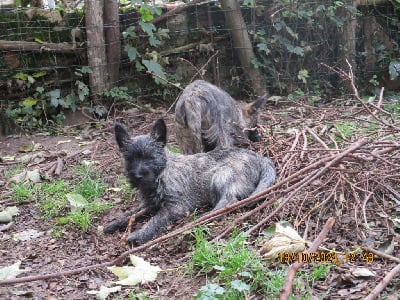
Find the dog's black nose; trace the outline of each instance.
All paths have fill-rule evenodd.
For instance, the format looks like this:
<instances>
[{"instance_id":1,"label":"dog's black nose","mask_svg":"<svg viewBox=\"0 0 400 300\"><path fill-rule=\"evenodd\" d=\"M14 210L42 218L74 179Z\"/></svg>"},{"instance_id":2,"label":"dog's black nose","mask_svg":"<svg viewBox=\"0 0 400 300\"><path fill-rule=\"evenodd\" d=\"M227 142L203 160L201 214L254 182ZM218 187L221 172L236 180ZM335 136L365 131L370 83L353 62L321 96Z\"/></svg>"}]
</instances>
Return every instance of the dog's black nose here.
<instances>
[{"instance_id":1,"label":"dog's black nose","mask_svg":"<svg viewBox=\"0 0 400 300\"><path fill-rule=\"evenodd\" d=\"M133 175L136 178L134 179L140 180L148 176L149 174L149 170L145 168L139 168L136 170L135 171Z\"/></svg>"}]
</instances>

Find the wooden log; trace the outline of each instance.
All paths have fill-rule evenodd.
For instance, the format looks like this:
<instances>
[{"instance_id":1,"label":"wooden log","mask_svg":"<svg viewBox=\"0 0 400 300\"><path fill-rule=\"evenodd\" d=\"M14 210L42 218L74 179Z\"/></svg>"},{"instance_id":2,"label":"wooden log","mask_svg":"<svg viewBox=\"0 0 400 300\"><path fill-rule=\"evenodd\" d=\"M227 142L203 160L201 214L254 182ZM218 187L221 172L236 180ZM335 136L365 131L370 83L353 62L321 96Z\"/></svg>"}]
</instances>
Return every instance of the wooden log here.
<instances>
[{"instance_id":1,"label":"wooden log","mask_svg":"<svg viewBox=\"0 0 400 300\"><path fill-rule=\"evenodd\" d=\"M18 41L14 41L0 40L0 50L5 51L20 51L43 52L61 53L70 54L75 54L85 49L83 48L79 48L75 47L72 43L40 43L32 42Z\"/></svg>"}]
</instances>

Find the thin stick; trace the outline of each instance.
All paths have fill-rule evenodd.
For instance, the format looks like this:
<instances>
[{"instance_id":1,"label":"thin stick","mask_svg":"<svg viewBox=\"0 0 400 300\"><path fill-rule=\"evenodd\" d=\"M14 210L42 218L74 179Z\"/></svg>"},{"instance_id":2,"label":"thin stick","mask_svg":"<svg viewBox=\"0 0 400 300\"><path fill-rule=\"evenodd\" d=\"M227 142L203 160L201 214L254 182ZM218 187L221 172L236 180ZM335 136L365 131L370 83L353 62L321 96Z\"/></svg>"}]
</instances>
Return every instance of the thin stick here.
<instances>
[{"instance_id":1,"label":"thin stick","mask_svg":"<svg viewBox=\"0 0 400 300\"><path fill-rule=\"evenodd\" d=\"M386 275L381 281L366 298L363 299L366 300L372 300L378 297L378 296L386 287L395 276L399 273L400 273L400 264L398 264L388 273Z\"/></svg>"},{"instance_id":2,"label":"thin stick","mask_svg":"<svg viewBox=\"0 0 400 300\"><path fill-rule=\"evenodd\" d=\"M260 228L265 224L277 213L293 198L297 195L300 190L317 178L324 174L330 167L334 165L346 156L359 148L369 142L369 139L364 138L361 139L350 147L345 150L337 155L334 159L329 162L322 168L318 172L314 172L304 179L302 184L298 187L283 201L280 204L273 212L257 224L250 230L250 233L253 233Z\"/></svg>"},{"instance_id":3,"label":"thin stick","mask_svg":"<svg viewBox=\"0 0 400 300\"><path fill-rule=\"evenodd\" d=\"M329 150L329 148L326 144L312 129L308 127L306 127L307 132L309 132L314 138L315 139L322 145L324 149Z\"/></svg>"},{"instance_id":4,"label":"thin stick","mask_svg":"<svg viewBox=\"0 0 400 300\"><path fill-rule=\"evenodd\" d=\"M372 248L368 246L363 246L362 249L367 252L371 252L380 257L391 260L400 264L400 258L398 258L380 251Z\"/></svg>"},{"instance_id":5,"label":"thin stick","mask_svg":"<svg viewBox=\"0 0 400 300\"><path fill-rule=\"evenodd\" d=\"M301 268L301 266L305 263L301 262L295 262L295 263L291 265L288 269L287 277L282 289L281 295L280 296L280 300L284 300L289 299L290 293L291 293L294 280L297 270ZM325 224L322 230L313 243L307 252L308 253L312 253L317 251L320 245L326 237L332 228L334 224L335 220L334 218L330 217Z\"/></svg>"}]
</instances>

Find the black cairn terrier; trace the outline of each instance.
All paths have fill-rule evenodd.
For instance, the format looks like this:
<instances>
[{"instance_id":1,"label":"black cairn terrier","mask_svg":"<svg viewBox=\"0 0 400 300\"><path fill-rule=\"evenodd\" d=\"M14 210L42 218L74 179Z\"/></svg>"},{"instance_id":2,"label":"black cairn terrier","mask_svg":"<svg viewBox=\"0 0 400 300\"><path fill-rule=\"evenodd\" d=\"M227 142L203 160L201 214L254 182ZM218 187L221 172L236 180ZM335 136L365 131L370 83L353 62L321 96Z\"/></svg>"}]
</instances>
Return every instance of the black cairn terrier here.
<instances>
[{"instance_id":1,"label":"black cairn terrier","mask_svg":"<svg viewBox=\"0 0 400 300\"><path fill-rule=\"evenodd\" d=\"M257 130L259 111L264 105L266 99L266 95L260 97L252 103L237 103L228 93L214 85L206 81L200 80L196 80L184 89L177 102L175 110L176 138L183 154L191 154L236 146L247 147L250 141L258 142L261 138Z\"/></svg>"},{"instance_id":2,"label":"black cairn terrier","mask_svg":"<svg viewBox=\"0 0 400 300\"><path fill-rule=\"evenodd\" d=\"M151 211L154 215L142 228L130 234L126 241L138 244L148 241L158 235L170 224L182 218L188 213L200 208L208 206L216 210L230 204L266 189L274 183L276 175L275 169L271 160L252 151L243 149L225 149L191 155L174 154L165 148L167 137L166 126L164 120L158 119L155 124L150 135L142 135L131 138L125 128L119 124L115 124L115 134L118 146L123 154L125 161L127 176L132 187L138 189L142 204L138 209L125 213L122 218L105 225L104 232L110 233L127 226L127 217L143 208Z\"/></svg>"}]
</instances>

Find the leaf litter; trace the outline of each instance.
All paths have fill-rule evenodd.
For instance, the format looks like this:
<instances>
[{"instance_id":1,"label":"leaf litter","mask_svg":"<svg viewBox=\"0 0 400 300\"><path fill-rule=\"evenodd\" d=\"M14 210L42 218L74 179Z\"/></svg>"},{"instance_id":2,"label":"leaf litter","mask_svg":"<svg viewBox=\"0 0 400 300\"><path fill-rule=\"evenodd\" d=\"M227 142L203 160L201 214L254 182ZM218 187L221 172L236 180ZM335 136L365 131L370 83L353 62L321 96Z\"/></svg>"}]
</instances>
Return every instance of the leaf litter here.
<instances>
[{"instance_id":1,"label":"leaf litter","mask_svg":"<svg viewBox=\"0 0 400 300\"><path fill-rule=\"evenodd\" d=\"M283 207L279 214L281 220L291 220L294 230L302 233L308 228L309 241L318 232L327 216L334 216L337 220L333 231L325 242L326 246L346 252L358 249L366 241L365 236L377 247L384 244L387 240L392 241L391 255L399 257L398 221L398 178L390 171L400 152L388 151L399 133L393 133L393 137L376 143L368 143L343 161L331 166L328 171L297 192L294 198ZM363 128L362 122L349 116L348 108L328 107L316 108L299 103L293 108L293 102L289 108L284 104L273 110L273 117L269 114L262 116L265 134L263 142L253 150L270 155L278 165L280 181L337 150L339 143L349 145L362 135L362 130L353 132L351 137L342 136L343 132L335 130L336 123L347 119ZM127 250L120 240L120 235L103 235L97 231L97 226L101 226L136 203L121 202L99 218L90 234L83 234L78 230L65 229L63 239L52 238L46 243L38 243L28 240L24 242L11 241L2 245L3 260L2 267L20 257L24 269L31 268L33 274L47 274L61 270L78 268L111 260ZM104 198L111 202L121 187L116 179L123 174L119 156L112 135L97 134L93 130L92 137L100 137L99 143L91 143L81 146L73 139L68 143L57 144L57 140L68 140L64 137L37 137L37 142L55 153L59 152L65 168L60 175L63 180L70 180L73 175L68 171L83 160L100 162L95 166L111 186ZM350 271L356 269L355 265L347 263L331 268L331 275L319 284L321 288L318 293L344 294L348 297L365 296L368 289L376 285L381 277L393 267L393 262L380 260L377 256L372 264L362 260L359 252L355 264L366 268L360 273L377 275L356 277ZM25 288L33 294L81 299L87 298L87 290L108 291L106 287L116 279L106 270L99 269L95 273L89 272L86 277L71 276L74 280L63 278L27 283ZM191 299L193 294L205 285L205 279L200 277L189 278L178 269L170 272L160 272L155 281L146 283L147 295L163 298ZM159 264L164 269L173 269L186 261L192 245L183 238L177 238L142 252L141 256ZM52 222L41 218L37 207L32 203L28 205L17 205L20 210L13 231L22 232L32 228L44 232L52 228ZM134 116L126 117L126 120L134 120L134 129L140 132L157 118L157 114L143 114L136 112ZM228 219L216 222L209 228L215 237L223 231L228 223L242 217L252 210L246 209L230 215ZM255 211L243 224L256 224L265 219L271 209ZM15 139L13 149L1 150L0 157L24 155L17 152L19 146L27 143ZM4 294L8 299L19 292L15 287L0 287L0 297ZM50 156L36 165L42 170L55 161L56 156ZM271 196L281 198L276 203L285 203L280 190L275 190ZM1 200L11 201L3 188L0 192ZM167 119L173 133L173 116L168 114ZM352 107L354 115L360 115L361 109ZM0 165L0 171L10 168L6 161L4 165ZM368 188L373 188L376 192L368 198ZM343 289L342 282L348 282L351 288ZM381 157L373 161L368 152ZM392 283L392 289L399 285L398 279ZM120 296L127 295L128 291L121 289ZM303 243L299 237L293 237L298 243ZM272 125L273 119L280 125ZM338 142L339 137L346 142ZM379 139L380 132L374 140ZM339 282L334 278L342 278ZM361 185L368 182L369 186Z\"/></svg>"}]
</instances>

